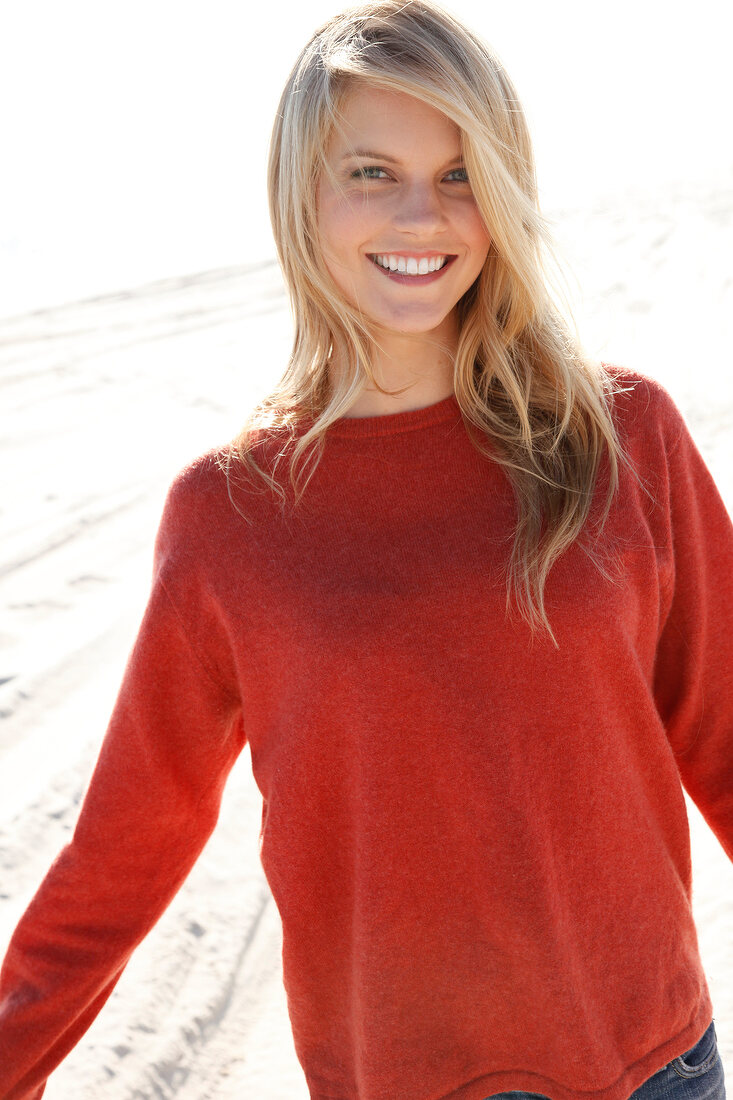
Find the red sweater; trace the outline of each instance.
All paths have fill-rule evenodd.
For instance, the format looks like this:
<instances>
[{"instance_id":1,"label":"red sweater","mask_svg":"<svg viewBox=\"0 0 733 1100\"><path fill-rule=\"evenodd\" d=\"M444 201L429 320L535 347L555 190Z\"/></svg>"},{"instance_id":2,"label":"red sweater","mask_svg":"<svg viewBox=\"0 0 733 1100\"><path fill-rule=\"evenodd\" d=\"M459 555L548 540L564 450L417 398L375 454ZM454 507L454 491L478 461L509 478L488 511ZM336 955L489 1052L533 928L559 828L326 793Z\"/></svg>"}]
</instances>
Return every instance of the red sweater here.
<instances>
[{"instance_id":1,"label":"red sweater","mask_svg":"<svg viewBox=\"0 0 733 1100\"><path fill-rule=\"evenodd\" d=\"M161 523L150 600L72 842L60 854L13 936L0 981L0 1096L5 1100L40 1097L44 1079L82 1035L109 995L132 951L176 893L214 826L226 776L247 738L264 804L261 859L282 918L284 976L296 1046L313 1099L325 1100L479 1100L506 1089L538 1092L557 1100L623 1100L646 1079L701 1038L713 1015L692 918L689 834L681 781L733 858L733 546L727 513L676 408L658 384L621 373L635 388L617 398L616 424L640 479L625 470L604 538L622 566L616 581L604 579L577 545L555 565L547 586L547 605L559 647L505 615L504 563L516 513L506 477L470 444L455 398L403 414L338 421L298 511L285 514L269 494L233 490L251 525L238 516L213 455L196 460L172 485Z\"/></svg>"}]
</instances>

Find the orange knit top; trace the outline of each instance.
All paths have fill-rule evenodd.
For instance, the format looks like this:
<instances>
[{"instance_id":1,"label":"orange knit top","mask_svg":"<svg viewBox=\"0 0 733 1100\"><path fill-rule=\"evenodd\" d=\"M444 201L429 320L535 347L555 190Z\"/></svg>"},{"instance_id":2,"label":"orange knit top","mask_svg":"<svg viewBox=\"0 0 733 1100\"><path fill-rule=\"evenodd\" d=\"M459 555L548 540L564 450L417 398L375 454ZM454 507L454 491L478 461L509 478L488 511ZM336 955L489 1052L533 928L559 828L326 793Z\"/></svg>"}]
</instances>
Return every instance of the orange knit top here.
<instances>
[{"instance_id":1,"label":"orange knit top","mask_svg":"<svg viewBox=\"0 0 733 1100\"><path fill-rule=\"evenodd\" d=\"M505 566L515 521L514 498L502 469L472 446L454 396L419 411L340 421L327 432L324 454L297 509L282 508L269 492L252 492L243 474L229 486L213 453L184 469L170 490L159 532L150 599L72 841L59 855L14 934L0 978L0 1098L38 1100L45 1080L99 1012L131 954L178 890L214 827L227 774L247 739L263 801L261 860L282 919L284 976L295 1043L313 1100L479 1100L507 1089L530 1091L558 1100L625 1100L646 1079L701 1038L713 1015L691 912L690 847L683 784L733 858L733 540L727 512L677 410L659 384L618 369L614 417L629 460L600 543L606 577L577 543L550 571L545 600L558 646L506 613ZM264 439L262 455L273 457L278 441Z\"/></svg>"}]
</instances>

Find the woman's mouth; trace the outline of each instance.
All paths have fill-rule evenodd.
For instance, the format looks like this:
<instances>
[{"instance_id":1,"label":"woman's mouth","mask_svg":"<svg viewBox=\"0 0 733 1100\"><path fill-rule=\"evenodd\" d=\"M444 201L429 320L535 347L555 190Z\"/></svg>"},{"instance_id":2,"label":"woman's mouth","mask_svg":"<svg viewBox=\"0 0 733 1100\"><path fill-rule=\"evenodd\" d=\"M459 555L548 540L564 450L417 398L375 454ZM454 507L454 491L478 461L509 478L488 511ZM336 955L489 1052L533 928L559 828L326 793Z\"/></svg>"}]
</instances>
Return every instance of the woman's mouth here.
<instances>
[{"instance_id":1,"label":"woman's mouth","mask_svg":"<svg viewBox=\"0 0 733 1100\"><path fill-rule=\"evenodd\" d=\"M368 259L388 277L397 282L404 283L424 284L433 281L441 276L447 268L457 257L451 254L442 254L434 253L429 256L412 254L394 253L383 253L379 254L368 254Z\"/></svg>"}]
</instances>

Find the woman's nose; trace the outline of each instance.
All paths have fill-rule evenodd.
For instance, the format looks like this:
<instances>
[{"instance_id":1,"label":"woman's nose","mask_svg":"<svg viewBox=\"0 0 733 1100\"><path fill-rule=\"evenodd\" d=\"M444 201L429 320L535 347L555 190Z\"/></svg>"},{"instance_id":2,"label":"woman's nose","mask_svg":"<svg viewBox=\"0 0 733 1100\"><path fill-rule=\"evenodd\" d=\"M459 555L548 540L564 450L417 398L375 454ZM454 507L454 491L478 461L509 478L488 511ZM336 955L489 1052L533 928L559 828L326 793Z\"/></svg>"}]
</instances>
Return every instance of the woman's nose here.
<instances>
[{"instance_id":1,"label":"woman's nose","mask_svg":"<svg viewBox=\"0 0 733 1100\"><path fill-rule=\"evenodd\" d=\"M403 189L394 213L394 222L396 227L404 231L425 234L443 227L445 223L445 213L440 196L432 184L415 183Z\"/></svg>"}]
</instances>

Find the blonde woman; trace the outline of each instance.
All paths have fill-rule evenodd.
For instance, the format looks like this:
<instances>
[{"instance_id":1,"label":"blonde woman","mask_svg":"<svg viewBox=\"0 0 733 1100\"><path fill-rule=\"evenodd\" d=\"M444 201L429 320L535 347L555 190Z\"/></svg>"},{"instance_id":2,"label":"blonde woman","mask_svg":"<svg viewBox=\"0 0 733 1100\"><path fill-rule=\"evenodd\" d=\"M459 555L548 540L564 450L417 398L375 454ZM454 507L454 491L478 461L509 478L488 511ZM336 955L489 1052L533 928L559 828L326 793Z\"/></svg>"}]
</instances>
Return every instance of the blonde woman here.
<instances>
[{"instance_id":1,"label":"blonde woman","mask_svg":"<svg viewBox=\"0 0 733 1100\"><path fill-rule=\"evenodd\" d=\"M293 352L281 383L250 419L237 443L196 460L173 484L161 523L150 600L72 842L52 867L11 940L0 984L0 1094L4 1100L38 1098L47 1077L100 1011L132 952L178 890L214 826L227 773L247 739L263 798L262 862L282 919L284 976L296 1048L313 1100L480 1100L503 1093L556 1100L723 1099L723 1074L691 910L690 853L683 784L733 857L733 762L730 666L733 601L731 523L672 400L652 381L587 361L563 325L548 291L530 140L516 93L496 58L471 32L426 0L375 0L331 20L306 44L284 91L273 134L270 164L271 219L296 318Z\"/></svg>"}]
</instances>

